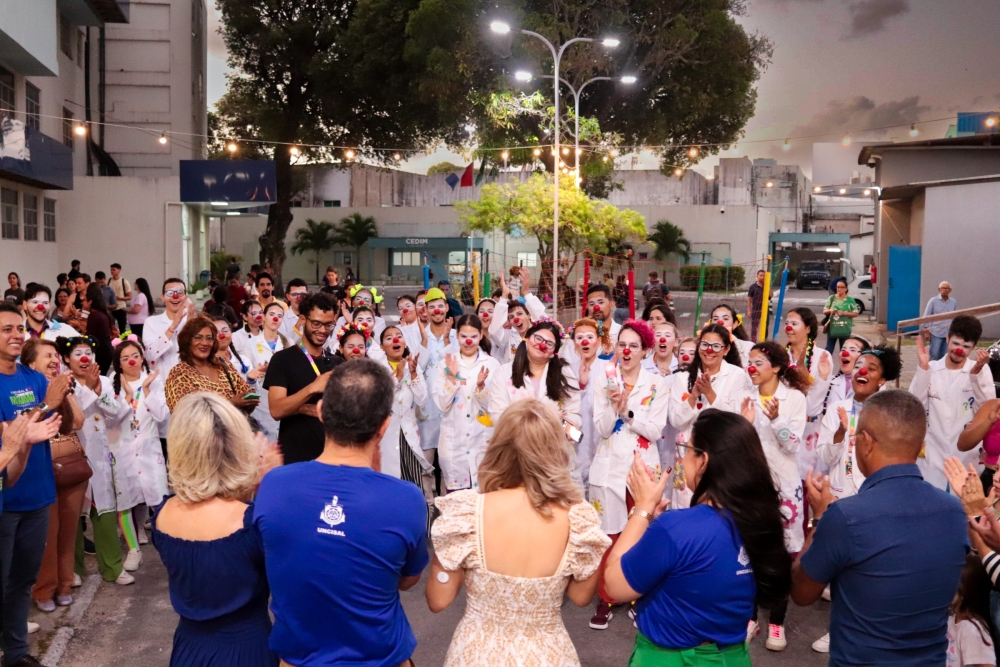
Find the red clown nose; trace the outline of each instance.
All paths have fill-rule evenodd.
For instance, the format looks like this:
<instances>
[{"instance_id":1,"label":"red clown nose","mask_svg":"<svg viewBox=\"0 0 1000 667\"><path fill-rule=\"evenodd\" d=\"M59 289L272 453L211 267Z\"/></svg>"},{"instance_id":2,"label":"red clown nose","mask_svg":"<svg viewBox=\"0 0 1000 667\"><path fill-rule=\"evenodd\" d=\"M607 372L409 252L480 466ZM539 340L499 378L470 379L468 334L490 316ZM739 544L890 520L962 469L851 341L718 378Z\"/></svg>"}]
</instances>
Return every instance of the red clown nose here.
<instances>
[{"instance_id":1,"label":"red clown nose","mask_svg":"<svg viewBox=\"0 0 1000 667\"><path fill-rule=\"evenodd\" d=\"M133 359L132 359L128 361L129 366L135 366L137 362Z\"/></svg>"},{"instance_id":2,"label":"red clown nose","mask_svg":"<svg viewBox=\"0 0 1000 667\"><path fill-rule=\"evenodd\" d=\"M747 369L748 373L752 374L757 372L757 368L753 365L749 365Z\"/></svg>"},{"instance_id":3,"label":"red clown nose","mask_svg":"<svg viewBox=\"0 0 1000 667\"><path fill-rule=\"evenodd\" d=\"M794 330L792 326L790 325L786 325L785 330L786 333L790 333Z\"/></svg>"},{"instance_id":4,"label":"red clown nose","mask_svg":"<svg viewBox=\"0 0 1000 667\"><path fill-rule=\"evenodd\" d=\"M954 352L955 355L960 357L965 355L965 350L962 348L956 348Z\"/></svg>"},{"instance_id":5,"label":"red clown nose","mask_svg":"<svg viewBox=\"0 0 1000 667\"><path fill-rule=\"evenodd\" d=\"M631 354L631 349L627 348L625 348L622 353L624 357L628 358Z\"/></svg>"},{"instance_id":6,"label":"red clown nose","mask_svg":"<svg viewBox=\"0 0 1000 667\"><path fill-rule=\"evenodd\" d=\"M588 340L584 340L580 342L581 346L585 348L589 347L590 341Z\"/></svg>"},{"instance_id":7,"label":"red clown nose","mask_svg":"<svg viewBox=\"0 0 1000 667\"><path fill-rule=\"evenodd\" d=\"M868 369L864 367L863 367L858 370L858 375L861 376L866 376L868 373Z\"/></svg>"},{"instance_id":8,"label":"red clown nose","mask_svg":"<svg viewBox=\"0 0 1000 667\"><path fill-rule=\"evenodd\" d=\"M663 337L662 336L659 340L659 343L663 344L667 343L667 338Z\"/></svg>"},{"instance_id":9,"label":"red clown nose","mask_svg":"<svg viewBox=\"0 0 1000 667\"><path fill-rule=\"evenodd\" d=\"M253 317L254 321L258 323L262 322L263 318L263 316L262 315L258 315Z\"/></svg>"},{"instance_id":10,"label":"red clown nose","mask_svg":"<svg viewBox=\"0 0 1000 667\"><path fill-rule=\"evenodd\" d=\"M466 338L464 342L465 342L465 345L469 346L473 345L474 341L470 338Z\"/></svg>"},{"instance_id":11,"label":"red clown nose","mask_svg":"<svg viewBox=\"0 0 1000 667\"><path fill-rule=\"evenodd\" d=\"M722 326L724 327L725 325L724 321L720 319L720 320L716 322L717 325Z\"/></svg>"},{"instance_id":12,"label":"red clown nose","mask_svg":"<svg viewBox=\"0 0 1000 667\"><path fill-rule=\"evenodd\" d=\"M82 356L84 357L80 357L80 363L88 363L90 362L90 358L86 356Z\"/></svg>"},{"instance_id":13,"label":"red clown nose","mask_svg":"<svg viewBox=\"0 0 1000 667\"><path fill-rule=\"evenodd\" d=\"M400 338L398 336L392 338L392 344L397 344L400 342Z\"/></svg>"},{"instance_id":14,"label":"red clown nose","mask_svg":"<svg viewBox=\"0 0 1000 667\"><path fill-rule=\"evenodd\" d=\"M36 306L36 310L39 311L44 311L46 310L46 306L43 304L39 304Z\"/></svg>"},{"instance_id":15,"label":"red clown nose","mask_svg":"<svg viewBox=\"0 0 1000 667\"><path fill-rule=\"evenodd\" d=\"M842 350L841 355L842 359L846 360L850 358L850 352L846 350Z\"/></svg>"},{"instance_id":16,"label":"red clown nose","mask_svg":"<svg viewBox=\"0 0 1000 667\"><path fill-rule=\"evenodd\" d=\"M691 358L688 354L684 354L682 355L681 356L681 360L685 362L689 362Z\"/></svg>"},{"instance_id":17,"label":"red clown nose","mask_svg":"<svg viewBox=\"0 0 1000 667\"><path fill-rule=\"evenodd\" d=\"M280 317L276 316L272 316L272 318L271 318L273 322L278 322L280 321Z\"/></svg>"},{"instance_id":18,"label":"red clown nose","mask_svg":"<svg viewBox=\"0 0 1000 667\"><path fill-rule=\"evenodd\" d=\"M513 324L515 325L519 325L521 320L520 319L519 317L514 317L513 320Z\"/></svg>"}]
</instances>

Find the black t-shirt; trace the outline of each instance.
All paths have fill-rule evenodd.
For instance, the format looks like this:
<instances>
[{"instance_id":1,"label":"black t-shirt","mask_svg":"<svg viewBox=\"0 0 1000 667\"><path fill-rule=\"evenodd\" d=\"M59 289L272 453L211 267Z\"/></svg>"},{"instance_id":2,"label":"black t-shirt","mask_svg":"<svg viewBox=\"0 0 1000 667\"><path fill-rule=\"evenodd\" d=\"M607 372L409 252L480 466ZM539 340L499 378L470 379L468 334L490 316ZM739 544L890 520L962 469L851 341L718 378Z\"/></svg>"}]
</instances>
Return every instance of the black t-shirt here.
<instances>
[{"instance_id":1,"label":"black t-shirt","mask_svg":"<svg viewBox=\"0 0 1000 667\"><path fill-rule=\"evenodd\" d=\"M316 418L300 414L296 414L280 420L278 440L282 450L285 464L315 460L324 450L325 436L321 422ZM315 380L317 375L300 347L294 346L275 353L269 363L263 385L265 391L273 386L286 388L288 397L295 394ZM327 354L313 358L321 374L329 371L344 360ZM317 394L309 399L308 403L315 404L322 397Z\"/></svg>"},{"instance_id":2,"label":"black t-shirt","mask_svg":"<svg viewBox=\"0 0 1000 667\"><path fill-rule=\"evenodd\" d=\"M752 315L757 316L761 313L763 298L763 286L754 283L748 287L748 295L751 300L752 311L753 311Z\"/></svg>"}]
</instances>

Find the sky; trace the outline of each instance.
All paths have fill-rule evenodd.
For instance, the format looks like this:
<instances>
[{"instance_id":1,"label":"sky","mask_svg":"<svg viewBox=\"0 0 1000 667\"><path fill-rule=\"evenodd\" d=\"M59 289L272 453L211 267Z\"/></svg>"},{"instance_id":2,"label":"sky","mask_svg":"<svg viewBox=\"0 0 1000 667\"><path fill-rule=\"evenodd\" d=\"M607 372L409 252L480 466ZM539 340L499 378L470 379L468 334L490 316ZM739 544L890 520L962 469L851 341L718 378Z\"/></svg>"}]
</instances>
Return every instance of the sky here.
<instances>
[{"instance_id":1,"label":"sky","mask_svg":"<svg viewBox=\"0 0 1000 667\"><path fill-rule=\"evenodd\" d=\"M910 124L915 123L919 138L941 137L958 111L990 111L1000 109L1000 77L995 64L1000 61L1000 17L997 0L747 0L747 16L738 19L748 30L762 33L774 42L774 57L759 81L756 113L746 126L746 136L734 149L721 154L725 157L741 155L777 159L780 164L799 164L808 176L812 173L812 142L838 142L848 133L854 141L910 140ZM217 34L218 16L214 6L209 8L208 89L210 106L225 92L225 45ZM463 157L443 150L405 162L404 169L422 172L435 163L447 160L461 164ZM637 156L634 168L656 168L656 159L647 154ZM695 169L708 174L718 159L708 156ZM627 166L633 162L623 157L618 166Z\"/></svg>"}]
</instances>

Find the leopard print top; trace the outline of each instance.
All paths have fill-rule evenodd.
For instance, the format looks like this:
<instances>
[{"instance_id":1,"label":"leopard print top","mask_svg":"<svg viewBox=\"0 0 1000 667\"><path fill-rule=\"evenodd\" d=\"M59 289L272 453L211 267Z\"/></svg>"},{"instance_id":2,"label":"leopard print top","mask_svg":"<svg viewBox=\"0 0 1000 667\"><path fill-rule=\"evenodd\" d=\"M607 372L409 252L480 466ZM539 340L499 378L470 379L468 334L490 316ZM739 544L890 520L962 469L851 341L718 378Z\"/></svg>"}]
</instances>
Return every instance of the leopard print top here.
<instances>
[{"instance_id":1,"label":"leopard print top","mask_svg":"<svg viewBox=\"0 0 1000 667\"><path fill-rule=\"evenodd\" d=\"M236 371L228 360L220 359L224 367L220 371L218 381L213 381L190 365L182 361L173 367L168 376L165 386L165 392L168 409L172 412L179 401L189 394L204 391L217 394L227 399L244 396L252 391L250 387L246 382Z\"/></svg>"}]
</instances>

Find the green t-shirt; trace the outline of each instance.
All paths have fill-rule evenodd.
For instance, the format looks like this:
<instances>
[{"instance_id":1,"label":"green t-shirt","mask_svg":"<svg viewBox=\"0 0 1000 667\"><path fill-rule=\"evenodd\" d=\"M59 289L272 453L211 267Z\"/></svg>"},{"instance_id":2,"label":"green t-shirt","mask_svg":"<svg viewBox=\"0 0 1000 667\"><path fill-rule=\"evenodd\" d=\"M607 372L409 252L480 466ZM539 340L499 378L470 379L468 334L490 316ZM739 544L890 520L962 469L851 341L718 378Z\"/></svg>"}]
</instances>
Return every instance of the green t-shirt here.
<instances>
[{"instance_id":1,"label":"green t-shirt","mask_svg":"<svg viewBox=\"0 0 1000 667\"><path fill-rule=\"evenodd\" d=\"M851 335L853 324L853 318L847 317L842 317L835 314L831 316L828 336L836 338L843 338ZM825 309L831 309L846 312L857 312L858 308L856 302L852 297L848 296L843 300L837 299L836 295L831 295L826 302Z\"/></svg>"}]
</instances>

